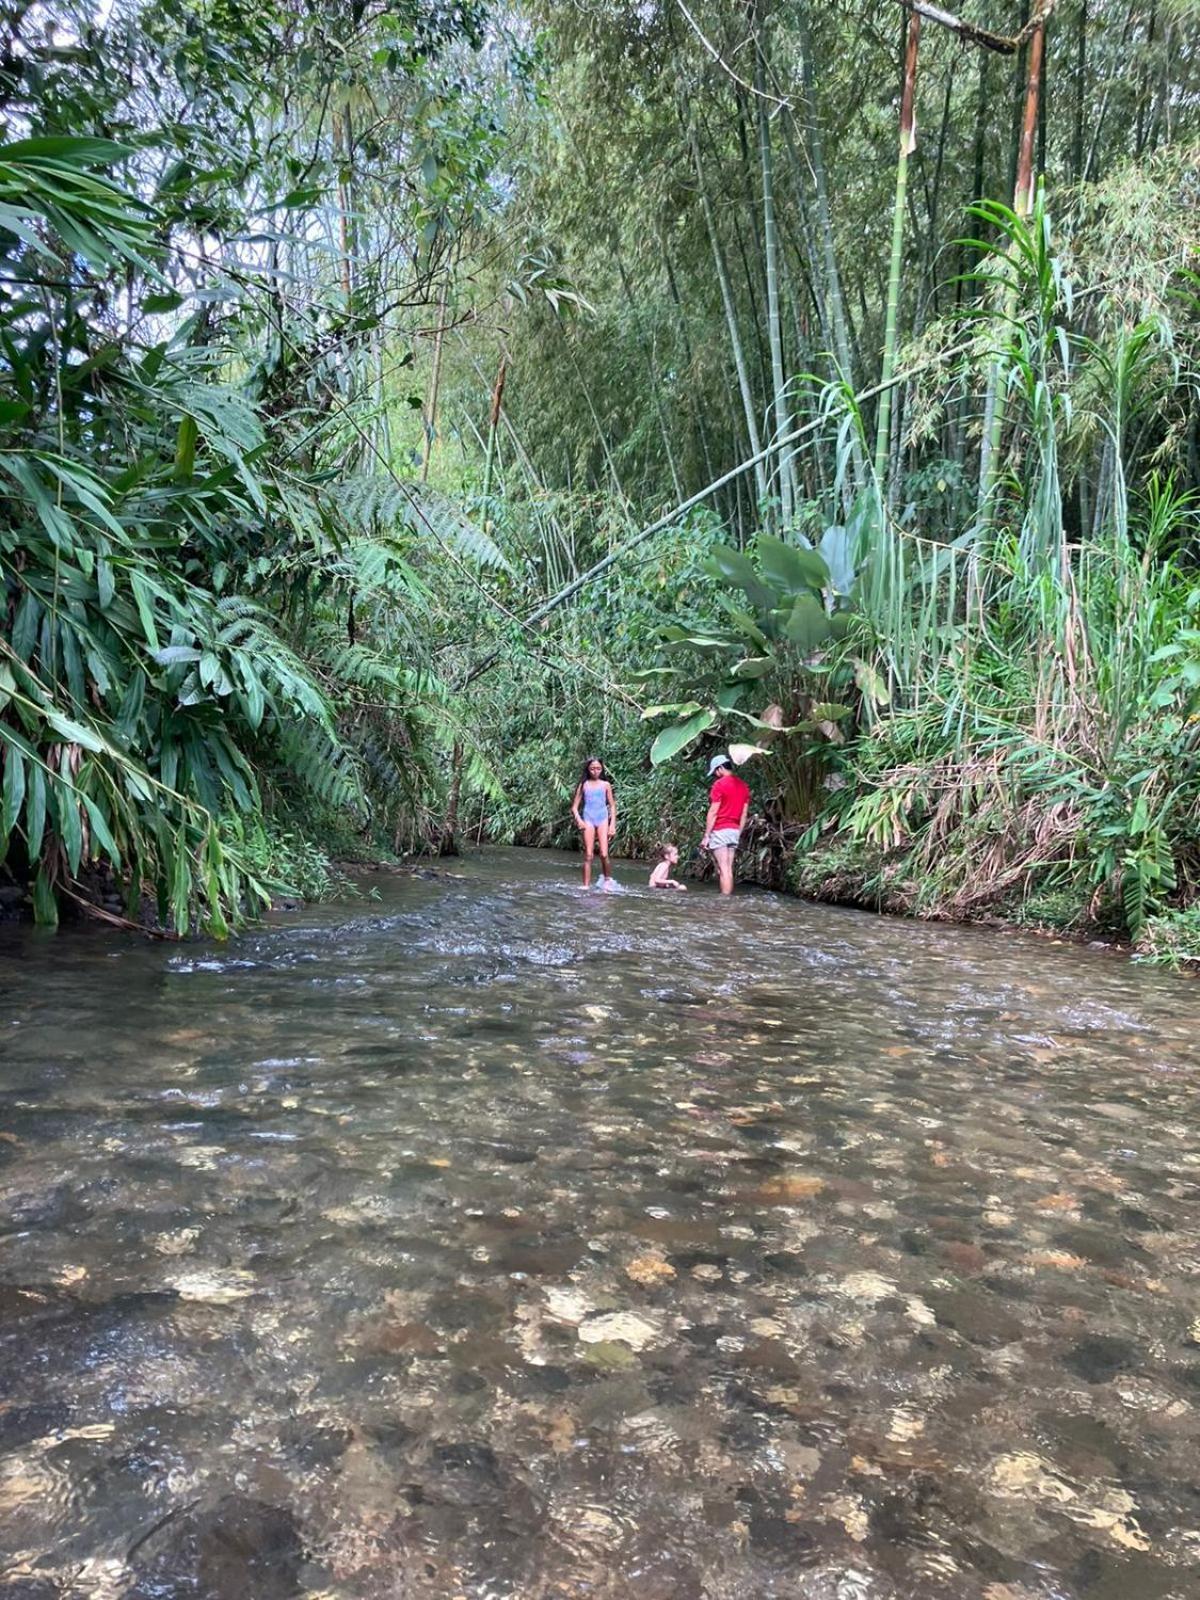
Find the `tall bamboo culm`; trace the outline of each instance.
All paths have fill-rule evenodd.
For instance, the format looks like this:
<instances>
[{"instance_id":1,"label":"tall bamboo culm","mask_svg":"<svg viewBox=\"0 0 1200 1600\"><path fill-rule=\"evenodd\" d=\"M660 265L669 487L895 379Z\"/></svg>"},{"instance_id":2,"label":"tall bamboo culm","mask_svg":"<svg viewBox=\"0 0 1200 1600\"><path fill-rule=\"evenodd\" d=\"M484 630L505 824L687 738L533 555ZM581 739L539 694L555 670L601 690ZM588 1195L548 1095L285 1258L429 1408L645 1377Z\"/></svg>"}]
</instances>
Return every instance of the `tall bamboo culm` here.
<instances>
[{"instance_id":1,"label":"tall bamboo culm","mask_svg":"<svg viewBox=\"0 0 1200 1600\"><path fill-rule=\"evenodd\" d=\"M982 527L990 518L1000 471L1000 458L1006 409L1004 384L1006 359L1003 353L997 353L990 362L984 412L984 429L981 453L978 507L978 523ZM1046 14L1043 10L1031 38L1013 208L1023 220L1028 220L1032 207L1034 185L1033 172L1033 152L1043 63ZM1014 288L1011 283L1005 290L1001 327L1010 324L1016 309Z\"/></svg>"},{"instance_id":2,"label":"tall bamboo culm","mask_svg":"<svg viewBox=\"0 0 1200 1600\"><path fill-rule=\"evenodd\" d=\"M900 128L882 368L880 381L884 386L877 410L874 467L876 480L882 491L887 471L892 408L891 382L895 367L904 239L904 218L909 160L916 146L915 101L921 17L915 10L909 14L900 114Z\"/></svg>"}]
</instances>

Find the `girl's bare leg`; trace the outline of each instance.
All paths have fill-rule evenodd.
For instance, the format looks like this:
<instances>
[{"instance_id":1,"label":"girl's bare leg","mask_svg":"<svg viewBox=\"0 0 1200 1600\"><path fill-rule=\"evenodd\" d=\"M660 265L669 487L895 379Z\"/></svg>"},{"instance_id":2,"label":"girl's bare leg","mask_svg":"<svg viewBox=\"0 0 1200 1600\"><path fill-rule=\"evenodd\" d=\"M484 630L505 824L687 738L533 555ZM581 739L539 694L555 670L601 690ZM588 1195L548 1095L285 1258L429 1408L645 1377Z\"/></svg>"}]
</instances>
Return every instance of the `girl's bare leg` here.
<instances>
[{"instance_id":1,"label":"girl's bare leg","mask_svg":"<svg viewBox=\"0 0 1200 1600\"><path fill-rule=\"evenodd\" d=\"M583 829L584 841L583 885L584 889L590 888L596 831L595 825L585 824Z\"/></svg>"},{"instance_id":2,"label":"girl's bare leg","mask_svg":"<svg viewBox=\"0 0 1200 1600\"><path fill-rule=\"evenodd\" d=\"M602 878L611 880L611 870L609 858L609 824L602 823L597 826L596 830L601 863Z\"/></svg>"}]
</instances>

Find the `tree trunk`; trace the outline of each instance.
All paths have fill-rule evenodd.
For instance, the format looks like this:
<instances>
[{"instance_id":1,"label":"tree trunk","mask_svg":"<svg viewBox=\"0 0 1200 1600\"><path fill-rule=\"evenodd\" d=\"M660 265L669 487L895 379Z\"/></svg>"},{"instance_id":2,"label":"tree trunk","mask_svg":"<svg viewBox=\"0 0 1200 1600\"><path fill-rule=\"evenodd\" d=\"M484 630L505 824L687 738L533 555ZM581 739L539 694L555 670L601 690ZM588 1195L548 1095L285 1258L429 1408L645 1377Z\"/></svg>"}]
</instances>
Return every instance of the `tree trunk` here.
<instances>
[{"instance_id":1,"label":"tree trunk","mask_svg":"<svg viewBox=\"0 0 1200 1600\"><path fill-rule=\"evenodd\" d=\"M689 388L695 388L695 354L688 327L687 319L674 270L665 232L661 236L662 259L670 295L676 310L680 334L689 373ZM708 435L702 408L695 408L695 422L703 456L707 478L715 476Z\"/></svg>"},{"instance_id":2,"label":"tree trunk","mask_svg":"<svg viewBox=\"0 0 1200 1600\"><path fill-rule=\"evenodd\" d=\"M991 57L985 52L980 55L972 161L972 181L968 199L970 204L977 202L984 194L988 119L988 80ZM964 245L961 254L955 304L961 307L967 275L972 272L978 260L977 252Z\"/></svg>"}]
</instances>

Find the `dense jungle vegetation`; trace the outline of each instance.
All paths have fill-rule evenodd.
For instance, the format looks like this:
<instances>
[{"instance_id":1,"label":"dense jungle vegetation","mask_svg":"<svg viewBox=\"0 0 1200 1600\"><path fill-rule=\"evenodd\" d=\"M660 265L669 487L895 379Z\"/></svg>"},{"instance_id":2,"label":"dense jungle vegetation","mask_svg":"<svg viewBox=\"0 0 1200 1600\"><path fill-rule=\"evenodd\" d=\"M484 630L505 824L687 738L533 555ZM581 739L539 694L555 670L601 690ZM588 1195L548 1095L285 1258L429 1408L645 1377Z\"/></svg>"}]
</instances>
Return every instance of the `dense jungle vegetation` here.
<instances>
[{"instance_id":1,"label":"dense jungle vegetation","mask_svg":"<svg viewBox=\"0 0 1200 1600\"><path fill-rule=\"evenodd\" d=\"M728 741L746 761L762 818L746 863L765 880L888 909L1120 933L1163 960L1200 955L1200 395L1200 7L1191 0L965 0L961 16L911 0L806 5L803 0L355 1L13 1L0 11L0 753L0 894L50 924L65 910L223 933L284 885L312 896L332 886L336 858L452 847L461 837L565 843L579 760L599 750L619 782L625 850L699 834L704 756Z\"/></svg>"}]
</instances>

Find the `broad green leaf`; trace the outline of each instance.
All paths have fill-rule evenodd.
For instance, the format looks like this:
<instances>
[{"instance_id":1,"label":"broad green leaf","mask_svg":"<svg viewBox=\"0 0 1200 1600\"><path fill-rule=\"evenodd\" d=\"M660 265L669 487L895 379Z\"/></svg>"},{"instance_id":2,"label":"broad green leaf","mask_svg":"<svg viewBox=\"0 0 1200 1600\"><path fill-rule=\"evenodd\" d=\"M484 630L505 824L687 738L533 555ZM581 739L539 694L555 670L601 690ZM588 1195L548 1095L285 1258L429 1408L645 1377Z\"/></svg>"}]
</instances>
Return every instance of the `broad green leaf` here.
<instances>
[{"instance_id":1,"label":"broad green leaf","mask_svg":"<svg viewBox=\"0 0 1200 1600\"><path fill-rule=\"evenodd\" d=\"M853 664L855 681L863 697L878 707L890 704L890 692L882 675L866 660L856 657Z\"/></svg>"},{"instance_id":2,"label":"broad green leaf","mask_svg":"<svg viewBox=\"0 0 1200 1600\"><path fill-rule=\"evenodd\" d=\"M828 642L831 634L829 619L819 601L810 592L798 596L791 610L784 628L785 637L806 655L812 653Z\"/></svg>"},{"instance_id":3,"label":"broad green leaf","mask_svg":"<svg viewBox=\"0 0 1200 1600\"><path fill-rule=\"evenodd\" d=\"M39 926L56 927L59 921L57 900L45 865L39 868L34 884L33 897L34 920Z\"/></svg>"},{"instance_id":4,"label":"broad green leaf","mask_svg":"<svg viewBox=\"0 0 1200 1600\"><path fill-rule=\"evenodd\" d=\"M712 726L716 719L715 711L706 709L695 714L682 723L663 730L653 742L650 759L652 766L658 766L670 759Z\"/></svg>"},{"instance_id":5,"label":"broad green leaf","mask_svg":"<svg viewBox=\"0 0 1200 1600\"><path fill-rule=\"evenodd\" d=\"M763 577L783 594L789 596L824 588L829 584L830 574L826 563L817 552L788 544L772 535L760 534L754 543Z\"/></svg>"},{"instance_id":6,"label":"broad green leaf","mask_svg":"<svg viewBox=\"0 0 1200 1600\"><path fill-rule=\"evenodd\" d=\"M175 840L170 887L170 912L175 932L181 937L187 934L189 923L189 914L192 884L192 874L185 830L180 827Z\"/></svg>"},{"instance_id":7,"label":"broad green leaf","mask_svg":"<svg viewBox=\"0 0 1200 1600\"><path fill-rule=\"evenodd\" d=\"M691 648L709 652L725 652L731 648L731 641L709 635L699 635L682 633L665 641L664 648Z\"/></svg>"},{"instance_id":8,"label":"broad green leaf","mask_svg":"<svg viewBox=\"0 0 1200 1600\"><path fill-rule=\"evenodd\" d=\"M0 839L7 840L19 816L26 794L26 771L24 754L14 745L8 745L4 751L4 777L2 801L0 805Z\"/></svg>"},{"instance_id":9,"label":"broad green leaf","mask_svg":"<svg viewBox=\"0 0 1200 1600\"><path fill-rule=\"evenodd\" d=\"M825 530L818 547L819 553L826 565L829 575L829 584L838 594L847 595L853 590L855 579L851 536L847 529L839 525L830 525Z\"/></svg>"},{"instance_id":10,"label":"broad green leaf","mask_svg":"<svg viewBox=\"0 0 1200 1600\"><path fill-rule=\"evenodd\" d=\"M65 781L54 784L51 791L58 833L66 853L72 877L77 874L81 863L83 842L78 800L74 788Z\"/></svg>"},{"instance_id":11,"label":"broad green leaf","mask_svg":"<svg viewBox=\"0 0 1200 1600\"><path fill-rule=\"evenodd\" d=\"M152 609L153 590L141 572L132 572L130 578L131 586L146 641L152 652L160 647Z\"/></svg>"},{"instance_id":12,"label":"broad green leaf","mask_svg":"<svg viewBox=\"0 0 1200 1600\"><path fill-rule=\"evenodd\" d=\"M245 713L250 726L256 730L261 726L265 710L265 697L261 683L256 675L250 671L243 674L245 684L244 705Z\"/></svg>"},{"instance_id":13,"label":"broad green leaf","mask_svg":"<svg viewBox=\"0 0 1200 1600\"><path fill-rule=\"evenodd\" d=\"M745 680L759 679L767 675L772 671L776 664L773 656L748 657L736 664L731 670L734 677Z\"/></svg>"},{"instance_id":14,"label":"broad green leaf","mask_svg":"<svg viewBox=\"0 0 1200 1600\"><path fill-rule=\"evenodd\" d=\"M666 715L673 715L677 717L684 717L692 715L703 708L697 701L660 705L647 708L641 712L640 720L650 720Z\"/></svg>"},{"instance_id":15,"label":"broad green leaf","mask_svg":"<svg viewBox=\"0 0 1200 1600\"><path fill-rule=\"evenodd\" d=\"M83 804L87 812L94 846L98 845L103 852L114 866L120 866L120 853L107 821L97 804L88 797L83 796Z\"/></svg>"},{"instance_id":16,"label":"broad green leaf","mask_svg":"<svg viewBox=\"0 0 1200 1600\"><path fill-rule=\"evenodd\" d=\"M762 580L749 557L743 552L722 544L716 544L712 549L705 565L716 576L741 588L746 594L752 605L763 611L769 611L779 600Z\"/></svg>"},{"instance_id":17,"label":"broad green leaf","mask_svg":"<svg viewBox=\"0 0 1200 1600\"><path fill-rule=\"evenodd\" d=\"M64 716L53 709L48 709L45 714L47 722L53 730L65 742L79 745L85 749L98 753L102 753L109 748L104 740L95 732L73 719Z\"/></svg>"},{"instance_id":18,"label":"broad green leaf","mask_svg":"<svg viewBox=\"0 0 1200 1600\"><path fill-rule=\"evenodd\" d=\"M31 861L37 860L41 852L46 820L46 781L41 765L33 765L29 770L24 822L23 826L26 839L27 852Z\"/></svg>"},{"instance_id":19,"label":"broad green leaf","mask_svg":"<svg viewBox=\"0 0 1200 1600\"><path fill-rule=\"evenodd\" d=\"M135 155L133 147L102 138L62 135L32 137L0 145L0 162L39 162L47 159L66 165L84 168L100 165L110 165Z\"/></svg>"},{"instance_id":20,"label":"broad green leaf","mask_svg":"<svg viewBox=\"0 0 1200 1600\"><path fill-rule=\"evenodd\" d=\"M710 552L708 564L715 574L739 586L743 586L749 583L757 584L761 581L752 561L744 552L719 543L713 546Z\"/></svg>"}]
</instances>

